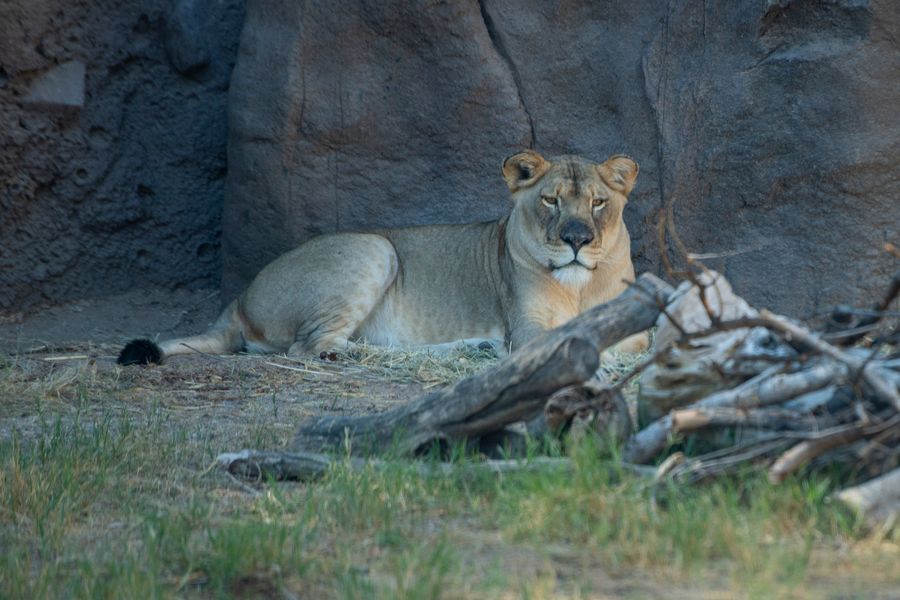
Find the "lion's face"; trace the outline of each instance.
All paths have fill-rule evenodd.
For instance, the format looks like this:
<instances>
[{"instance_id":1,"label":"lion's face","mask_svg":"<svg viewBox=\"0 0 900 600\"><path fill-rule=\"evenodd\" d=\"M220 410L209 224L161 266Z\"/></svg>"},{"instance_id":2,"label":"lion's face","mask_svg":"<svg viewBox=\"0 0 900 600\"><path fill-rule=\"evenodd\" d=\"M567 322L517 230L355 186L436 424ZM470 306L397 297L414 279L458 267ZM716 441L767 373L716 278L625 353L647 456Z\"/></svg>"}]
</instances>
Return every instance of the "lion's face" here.
<instances>
[{"instance_id":1,"label":"lion's face","mask_svg":"<svg viewBox=\"0 0 900 600\"><path fill-rule=\"evenodd\" d=\"M621 241L622 213L638 173L638 166L632 159L617 154L602 164L595 164L575 156L561 156L548 161L532 150L508 157L503 163L503 174L515 203L510 220L524 235L520 242L528 256L546 269L560 282L575 286L583 285L591 279L592 272L603 262L618 259L621 249L615 245Z\"/></svg>"}]
</instances>

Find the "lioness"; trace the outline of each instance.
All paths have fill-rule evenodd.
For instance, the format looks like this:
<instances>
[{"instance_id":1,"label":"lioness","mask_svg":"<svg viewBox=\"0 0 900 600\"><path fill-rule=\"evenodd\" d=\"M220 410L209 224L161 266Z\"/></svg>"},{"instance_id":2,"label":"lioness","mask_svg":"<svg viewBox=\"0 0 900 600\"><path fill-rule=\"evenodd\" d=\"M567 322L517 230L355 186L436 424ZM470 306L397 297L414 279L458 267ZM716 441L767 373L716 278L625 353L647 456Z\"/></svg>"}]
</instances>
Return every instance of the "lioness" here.
<instances>
[{"instance_id":1,"label":"lioness","mask_svg":"<svg viewBox=\"0 0 900 600\"><path fill-rule=\"evenodd\" d=\"M369 233L338 233L315 238L276 259L262 270L244 293L227 307L210 330L201 335L165 341L158 345L148 340L133 340L120 352L119 364L157 363L170 356L194 352L221 353L240 351L304 354L344 348L355 339L379 345L411 346L436 344L469 338L503 338L508 347L517 348L544 330L558 326L588 308L616 297L634 277L629 236L621 216L639 170L634 160L619 154L598 165L573 155L547 159L529 149L505 159L501 171L513 198L510 213L496 222L387 229ZM625 341L626 350L636 350L647 344L644 336Z\"/></svg>"}]
</instances>

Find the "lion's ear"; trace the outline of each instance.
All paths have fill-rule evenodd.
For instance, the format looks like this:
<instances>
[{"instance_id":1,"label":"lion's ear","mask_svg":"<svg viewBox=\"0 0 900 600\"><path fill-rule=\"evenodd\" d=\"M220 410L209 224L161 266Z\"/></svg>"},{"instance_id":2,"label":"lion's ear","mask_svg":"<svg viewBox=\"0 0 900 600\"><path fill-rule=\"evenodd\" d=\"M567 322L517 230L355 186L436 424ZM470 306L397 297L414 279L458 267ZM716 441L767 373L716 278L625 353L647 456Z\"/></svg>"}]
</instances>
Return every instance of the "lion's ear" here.
<instances>
[{"instance_id":1,"label":"lion's ear","mask_svg":"<svg viewBox=\"0 0 900 600\"><path fill-rule=\"evenodd\" d=\"M534 150L527 150L508 157L504 161L502 167L502 174L511 192L530 186L542 177L550 169L550 163Z\"/></svg>"},{"instance_id":2,"label":"lion's ear","mask_svg":"<svg viewBox=\"0 0 900 600\"><path fill-rule=\"evenodd\" d=\"M616 190L621 192L626 195L632 190L639 172L639 167L635 161L629 157L624 155L614 155L598 167L601 176L608 186Z\"/></svg>"}]
</instances>

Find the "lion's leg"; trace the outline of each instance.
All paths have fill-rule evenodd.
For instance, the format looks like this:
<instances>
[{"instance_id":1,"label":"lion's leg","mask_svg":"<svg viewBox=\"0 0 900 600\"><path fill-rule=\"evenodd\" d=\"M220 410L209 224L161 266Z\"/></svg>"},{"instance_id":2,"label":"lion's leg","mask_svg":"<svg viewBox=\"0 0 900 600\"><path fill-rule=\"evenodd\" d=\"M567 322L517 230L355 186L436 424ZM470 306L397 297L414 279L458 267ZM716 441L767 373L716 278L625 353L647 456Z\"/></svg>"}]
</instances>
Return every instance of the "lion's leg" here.
<instances>
[{"instance_id":1,"label":"lion's leg","mask_svg":"<svg viewBox=\"0 0 900 600\"><path fill-rule=\"evenodd\" d=\"M378 304L397 275L398 263L396 252L392 244L385 238L370 234L341 234L317 239L300 248L295 260L285 265L279 291L287 294L286 307L279 306L275 313L290 309L289 313L269 322L278 324L280 332L265 336L272 340L280 334L289 333L291 338L277 343L291 354L317 354L323 351L341 350L347 347L352 335Z\"/></svg>"}]
</instances>

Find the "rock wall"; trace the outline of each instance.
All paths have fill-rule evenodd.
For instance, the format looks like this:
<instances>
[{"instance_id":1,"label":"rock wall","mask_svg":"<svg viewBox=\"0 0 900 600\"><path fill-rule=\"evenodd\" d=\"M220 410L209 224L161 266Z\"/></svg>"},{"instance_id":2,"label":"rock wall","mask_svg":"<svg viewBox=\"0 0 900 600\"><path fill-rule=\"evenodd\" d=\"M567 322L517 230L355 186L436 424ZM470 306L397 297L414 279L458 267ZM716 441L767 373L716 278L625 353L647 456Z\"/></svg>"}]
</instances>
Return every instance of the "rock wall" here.
<instances>
[{"instance_id":1,"label":"rock wall","mask_svg":"<svg viewBox=\"0 0 900 600\"><path fill-rule=\"evenodd\" d=\"M637 159L643 169L627 213L638 270L659 270L654 223L663 198L676 197L678 227L690 251L715 254L709 264L726 273L747 300L801 317L837 301L867 301L883 287L893 261L879 249L884 240L900 241L900 153L900 69L896 31L900 30L900 5L892 0L627 1L457 0L434 2L349 0L338 8L326 3L250 0L230 96L229 172L223 213L225 295L236 293L263 264L284 250L316 234L341 229L487 219L502 213L508 200L498 172L501 158L525 146L547 153L575 152L599 159L623 151Z\"/></svg>"},{"instance_id":2,"label":"rock wall","mask_svg":"<svg viewBox=\"0 0 900 600\"><path fill-rule=\"evenodd\" d=\"M261 0L244 0L12 1L0 5L0 311L20 311L44 303L108 294L143 286L210 287L222 277L226 300L277 254L318 233L380 226L490 219L504 212L508 198L498 170L504 156L530 146L550 155L571 152L601 160L617 151L632 155L643 168L626 214L638 270L660 270L654 222L664 199L675 197L678 228L691 251L716 255L708 263L727 274L747 300L802 317L835 302L870 301L896 263L879 249L884 240L900 244L900 41L900 4L892 0L638 0L600 3L583 0L347 0L343 3Z\"/></svg>"},{"instance_id":3,"label":"rock wall","mask_svg":"<svg viewBox=\"0 0 900 600\"><path fill-rule=\"evenodd\" d=\"M243 15L243 0L118 0L103 2L56 0L0 2L0 311L16 314L42 304L113 293L144 286L216 287L220 271L221 209L226 168L227 92Z\"/></svg>"},{"instance_id":4,"label":"rock wall","mask_svg":"<svg viewBox=\"0 0 900 600\"><path fill-rule=\"evenodd\" d=\"M900 4L891 0L771 0L764 2L673 3L655 39L643 55L644 84L659 124L664 194L677 199L679 227L689 247L698 252L737 253L719 260L736 291L752 302L800 317L823 311L838 301L872 303L885 292L890 275L900 264L881 249L885 241L900 242L900 39Z\"/></svg>"}]
</instances>

